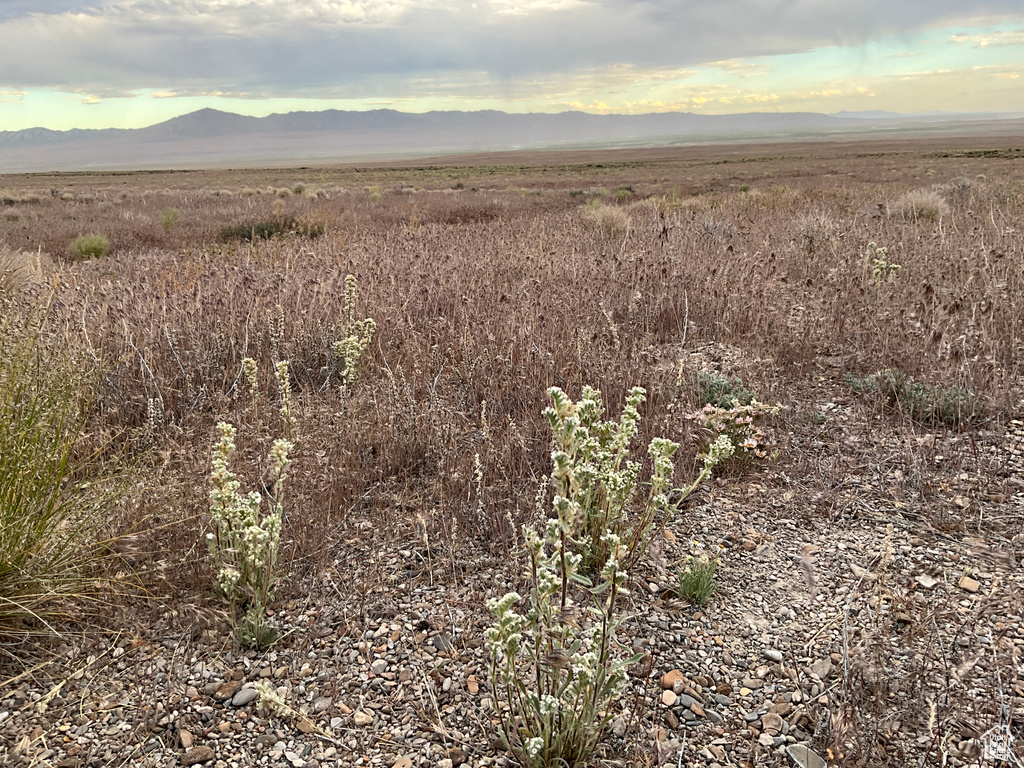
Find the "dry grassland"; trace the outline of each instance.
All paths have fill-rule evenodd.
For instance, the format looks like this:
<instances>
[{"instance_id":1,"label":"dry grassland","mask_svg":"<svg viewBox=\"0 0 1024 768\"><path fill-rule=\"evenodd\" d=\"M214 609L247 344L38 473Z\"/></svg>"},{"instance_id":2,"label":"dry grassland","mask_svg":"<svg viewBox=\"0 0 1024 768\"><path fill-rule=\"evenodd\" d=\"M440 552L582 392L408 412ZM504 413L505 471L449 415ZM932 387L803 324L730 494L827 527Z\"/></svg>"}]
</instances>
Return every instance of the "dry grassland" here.
<instances>
[{"instance_id":1,"label":"dry grassland","mask_svg":"<svg viewBox=\"0 0 1024 768\"><path fill-rule=\"evenodd\" d=\"M138 478L109 533L137 532L119 546L153 606L138 613L119 603L109 622L146 622L177 605L196 638L221 626L201 537L209 505L207 481L214 423L226 419L239 427L239 466L247 487L259 487L270 440L285 429L273 403L273 364L289 360L296 442L284 534L282 602L304 593L328 565L358 605L350 615L355 635L392 587L364 561L344 566L346 549L365 556L375 531L420 553L427 578L459 584L473 557L508 563L550 462L545 388L558 385L575 398L586 384L599 388L611 413L618 413L630 386L647 388L639 443L661 434L681 442L676 482L691 478L701 439L683 416L698 407L693 379L702 368L739 376L763 400L787 407L771 424L773 455L745 471L724 474L711 484L710 497L788 494L774 518L842 526L858 484L880 483L882 496L914 510L911 526L949 537L981 536L1018 558L1022 549L1020 470L1008 447L1024 401L1024 160L1021 151L982 139L777 145L474 158L395 166L0 177L0 243L6 244L10 293L19 307L51 296L49 321L104 372L89 418L92 443L131 458ZM860 378L893 369L931 387L959 388L984 410L964 423L926 423L874 396L853 394L843 375ZM354 385L342 386L332 348L343 335L345 275L358 278L356 316L374 318L377 329ZM853 737L840 720L830 754L877 765L879 739L899 740L895 732ZM223 228L272 220L298 222L323 235L286 234L252 242L222 239ZM104 258L72 260L68 244L90 232L106 235L112 248ZM257 360L264 403L255 409L241 369L244 357ZM878 513L878 527L897 519L891 505ZM905 747L919 759L927 740Z\"/></svg>"}]
</instances>

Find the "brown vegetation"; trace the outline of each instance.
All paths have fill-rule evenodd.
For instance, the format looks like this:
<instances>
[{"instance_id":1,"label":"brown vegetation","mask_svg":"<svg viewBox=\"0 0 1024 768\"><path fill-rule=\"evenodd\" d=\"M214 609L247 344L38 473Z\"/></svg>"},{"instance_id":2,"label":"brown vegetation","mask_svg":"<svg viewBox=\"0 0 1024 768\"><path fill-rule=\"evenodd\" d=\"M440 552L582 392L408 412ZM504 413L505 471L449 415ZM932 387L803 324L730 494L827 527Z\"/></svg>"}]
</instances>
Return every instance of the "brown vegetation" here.
<instances>
[{"instance_id":1,"label":"brown vegetation","mask_svg":"<svg viewBox=\"0 0 1024 768\"><path fill-rule=\"evenodd\" d=\"M732 367L765 400L790 406L775 425L784 436L768 476L820 474L824 506L843 478L825 476L842 462L812 452L830 439L816 429L822 402L845 390L841 377L895 369L930 385L957 386L983 400L990 430L1019 413L1024 344L1024 195L1017 159L966 155L921 145L704 149L555 164L555 158L500 165L0 177L9 216L0 216L0 243L6 243L0 284L28 298L55 292L50 318L104 373L90 418L91 430L139 461L142 479L128 516L145 515L159 533L138 546L131 559L148 589L200 598L211 575L197 545L207 504L209 453L218 419L240 425L239 453L249 460L255 485L279 418L271 407L254 414L241 371L244 357L258 361L262 392L273 393L273 363L289 360L297 429L284 540L293 588L327 559L355 509L398 535L504 555L516 548L515 530L533 516L536 488L548 469L549 437L541 412L552 384L575 396L586 383L599 389L616 414L634 384L649 391L640 443L662 434L684 443L677 484L690 475L697 448L684 414L694 410L695 349L739 349ZM358 316L374 318L378 327L357 382L342 387L331 350L343 331L344 278L350 272L358 278ZM293 234L249 242L218 242L222 228L278 217L318 223L326 233L314 239ZM105 258L70 264L63 256L73 238L92 231L107 236L113 249ZM925 434L917 423L856 399L873 422L914 437ZM966 530L974 521L945 504L931 522L943 530ZM997 467L976 458L975 469L990 474L995 492L1009 493ZM934 217L913 206L936 198L945 206ZM893 271L878 272L874 261L880 248ZM168 226L160 215L170 207L180 215ZM934 442L954 437L944 428L931 433ZM621 201L614 190L626 184L634 194ZM925 474L927 461L914 456L908 462Z\"/></svg>"}]
</instances>

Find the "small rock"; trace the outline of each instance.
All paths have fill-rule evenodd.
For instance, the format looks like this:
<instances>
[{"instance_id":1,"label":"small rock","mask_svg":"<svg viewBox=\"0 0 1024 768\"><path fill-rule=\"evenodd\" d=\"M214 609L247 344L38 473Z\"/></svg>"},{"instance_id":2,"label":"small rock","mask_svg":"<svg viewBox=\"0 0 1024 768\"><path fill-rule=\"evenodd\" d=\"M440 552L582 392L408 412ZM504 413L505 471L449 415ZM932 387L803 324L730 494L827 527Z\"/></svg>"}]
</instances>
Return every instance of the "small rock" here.
<instances>
[{"instance_id":1,"label":"small rock","mask_svg":"<svg viewBox=\"0 0 1024 768\"><path fill-rule=\"evenodd\" d=\"M928 574L916 576L915 581L924 589L933 589L938 584L938 580Z\"/></svg>"},{"instance_id":2,"label":"small rock","mask_svg":"<svg viewBox=\"0 0 1024 768\"><path fill-rule=\"evenodd\" d=\"M868 570L856 564L851 563L850 568L855 577L859 579L864 579L871 580L875 577Z\"/></svg>"},{"instance_id":3,"label":"small rock","mask_svg":"<svg viewBox=\"0 0 1024 768\"><path fill-rule=\"evenodd\" d=\"M431 642L435 649L443 652L451 650L453 646L452 640L447 636L443 634L439 634L432 638Z\"/></svg>"},{"instance_id":4,"label":"small rock","mask_svg":"<svg viewBox=\"0 0 1024 768\"><path fill-rule=\"evenodd\" d=\"M683 679L683 675L681 671L677 669L675 669L663 675L661 679L661 687L666 690L673 689L678 680L680 683Z\"/></svg>"},{"instance_id":5,"label":"small rock","mask_svg":"<svg viewBox=\"0 0 1024 768\"><path fill-rule=\"evenodd\" d=\"M782 731L783 723L782 717L777 714L769 712L762 716L761 720L762 730L767 733L773 736L777 735Z\"/></svg>"},{"instance_id":6,"label":"small rock","mask_svg":"<svg viewBox=\"0 0 1024 768\"><path fill-rule=\"evenodd\" d=\"M758 744L767 747L774 747L774 737L767 733L762 733L758 738Z\"/></svg>"},{"instance_id":7,"label":"small rock","mask_svg":"<svg viewBox=\"0 0 1024 768\"><path fill-rule=\"evenodd\" d=\"M786 750L789 756L798 768L827 768L826 761L804 744L795 744L789 746Z\"/></svg>"},{"instance_id":8,"label":"small rock","mask_svg":"<svg viewBox=\"0 0 1024 768\"><path fill-rule=\"evenodd\" d=\"M754 690L759 689L763 686L763 680L755 678L746 678L742 680L742 686L748 689Z\"/></svg>"},{"instance_id":9,"label":"small rock","mask_svg":"<svg viewBox=\"0 0 1024 768\"><path fill-rule=\"evenodd\" d=\"M814 661L810 669L811 673L817 677L818 679L823 681L828 677L832 670L832 662L828 657Z\"/></svg>"},{"instance_id":10,"label":"small rock","mask_svg":"<svg viewBox=\"0 0 1024 768\"><path fill-rule=\"evenodd\" d=\"M313 708L314 712L318 713L322 713L328 710L332 704L332 699L327 697L319 697L314 701Z\"/></svg>"},{"instance_id":11,"label":"small rock","mask_svg":"<svg viewBox=\"0 0 1024 768\"><path fill-rule=\"evenodd\" d=\"M241 686L241 681L226 681L218 686L212 695L213 698L220 701L225 701L232 698Z\"/></svg>"},{"instance_id":12,"label":"small rock","mask_svg":"<svg viewBox=\"0 0 1024 768\"><path fill-rule=\"evenodd\" d=\"M179 737L182 747L186 750L190 749L194 743L194 738L190 732L182 728L179 732Z\"/></svg>"},{"instance_id":13,"label":"small rock","mask_svg":"<svg viewBox=\"0 0 1024 768\"><path fill-rule=\"evenodd\" d=\"M360 710L355 712L353 715L353 721L358 726L369 726L373 721L373 715Z\"/></svg>"},{"instance_id":14,"label":"small rock","mask_svg":"<svg viewBox=\"0 0 1024 768\"><path fill-rule=\"evenodd\" d=\"M231 700L231 705L235 707L241 707L250 703L257 698L258 694L255 688L249 687L243 687L235 693Z\"/></svg>"},{"instance_id":15,"label":"small rock","mask_svg":"<svg viewBox=\"0 0 1024 768\"><path fill-rule=\"evenodd\" d=\"M380 675L384 673L387 669L388 665L386 660L382 659L377 659L371 664L371 668L372 672L376 675Z\"/></svg>"},{"instance_id":16,"label":"small rock","mask_svg":"<svg viewBox=\"0 0 1024 768\"><path fill-rule=\"evenodd\" d=\"M392 768L411 768L413 764L412 759L408 756L399 756L392 766Z\"/></svg>"},{"instance_id":17,"label":"small rock","mask_svg":"<svg viewBox=\"0 0 1024 768\"><path fill-rule=\"evenodd\" d=\"M964 575L959 582L959 587L970 593L976 593L979 591L980 585L978 581L966 575Z\"/></svg>"},{"instance_id":18,"label":"small rock","mask_svg":"<svg viewBox=\"0 0 1024 768\"><path fill-rule=\"evenodd\" d=\"M470 675L467 679L466 683L468 692L472 695L476 695L479 690L479 684L477 679L475 675Z\"/></svg>"},{"instance_id":19,"label":"small rock","mask_svg":"<svg viewBox=\"0 0 1024 768\"><path fill-rule=\"evenodd\" d=\"M661 696L661 700L664 705L670 707L676 704L678 696L670 689L664 690Z\"/></svg>"},{"instance_id":20,"label":"small rock","mask_svg":"<svg viewBox=\"0 0 1024 768\"><path fill-rule=\"evenodd\" d=\"M181 764L185 767L207 762L214 759L215 754L213 749L205 745L194 747L186 751L181 758Z\"/></svg>"},{"instance_id":21,"label":"small rock","mask_svg":"<svg viewBox=\"0 0 1024 768\"><path fill-rule=\"evenodd\" d=\"M763 650L763 656L768 659L774 662L781 662L783 659L783 655L781 651L774 649L769 648Z\"/></svg>"},{"instance_id":22,"label":"small rock","mask_svg":"<svg viewBox=\"0 0 1024 768\"><path fill-rule=\"evenodd\" d=\"M302 768L305 766L305 762L297 753L290 751L284 751L284 757L292 764L293 768Z\"/></svg>"},{"instance_id":23,"label":"small rock","mask_svg":"<svg viewBox=\"0 0 1024 768\"><path fill-rule=\"evenodd\" d=\"M448 757L452 762L453 767L457 768L468 761L469 756L467 752L458 748L453 748L448 751Z\"/></svg>"},{"instance_id":24,"label":"small rock","mask_svg":"<svg viewBox=\"0 0 1024 768\"><path fill-rule=\"evenodd\" d=\"M611 729L614 735L621 738L625 735L628 726L626 719L621 715L612 720L611 725Z\"/></svg>"}]
</instances>

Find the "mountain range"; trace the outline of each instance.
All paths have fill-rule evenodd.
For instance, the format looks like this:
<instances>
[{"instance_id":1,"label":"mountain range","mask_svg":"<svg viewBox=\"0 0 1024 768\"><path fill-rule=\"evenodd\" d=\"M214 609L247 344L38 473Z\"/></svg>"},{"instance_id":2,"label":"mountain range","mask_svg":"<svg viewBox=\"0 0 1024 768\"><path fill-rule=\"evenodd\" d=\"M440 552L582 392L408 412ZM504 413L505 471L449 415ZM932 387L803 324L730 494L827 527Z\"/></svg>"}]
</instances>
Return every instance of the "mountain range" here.
<instances>
[{"instance_id":1,"label":"mountain range","mask_svg":"<svg viewBox=\"0 0 1024 768\"><path fill-rule=\"evenodd\" d=\"M310 164L523 149L607 148L678 145L738 141L772 141L900 132L934 133L941 132L1024 134L1022 115L940 114L908 116L889 113L750 113L726 115L700 115L680 112L627 115L598 115L580 112L514 114L496 111L405 113L393 110L293 112L257 118L207 108L141 129L77 129L58 131L42 128L0 132L0 173L90 170L149 169Z\"/></svg>"}]
</instances>

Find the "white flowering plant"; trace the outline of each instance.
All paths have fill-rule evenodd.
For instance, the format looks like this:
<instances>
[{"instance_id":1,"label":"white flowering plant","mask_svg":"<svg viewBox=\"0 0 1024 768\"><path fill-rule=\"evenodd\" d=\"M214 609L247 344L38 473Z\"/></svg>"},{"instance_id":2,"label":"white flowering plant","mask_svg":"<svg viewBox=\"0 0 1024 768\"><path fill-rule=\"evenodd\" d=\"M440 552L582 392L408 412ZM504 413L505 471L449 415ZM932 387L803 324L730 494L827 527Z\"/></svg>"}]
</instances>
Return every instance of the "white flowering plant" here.
<instances>
[{"instance_id":1,"label":"white flowering plant","mask_svg":"<svg viewBox=\"0 0 1024 768\"><path fill-rule=\"evenodd\" d=\"M671 457L677 447L672 441L655 439L648 450L654 463L649 490L637 511L629 508L637 489L640 466L628 458L628 449L639 420L637 409L646 394L640 387L631 391L620 423L601 421L600 395L586 387L581 400L574 404L559 388L551 388L552 407L545 410L554 434L552 481L554 485L553 516L548 519L542 536L532 526L523 526L530 590L527 601L514 592L487 603L496 621L487 631L491 679L498 705L502 737L515 760L529 768L585 765L593 754L605 728L614 715L613 705L626 687L626 669L641 658L627 655L615 637L621 618L615 614L617 598L626 594L628 566L645 548L659 511L669 512L667 493L673 472ZM709 475L715 464L731 455L732 447L724 437L714 443L705 457L704 469L693 486L677 492L684 496ZM538 498L539 511L544 512L544 492Z\"/></svg>"},{"instance_id":2,"label":"white flowering plant","mask_svg":"<svg viewBox=\"0 0 1024 768\"><path fill-rule=\"evenodd\" d=\"M349 386L355 381L362 359L376 329L376 322L371 318L355 320L356 278L352 275L347 275L345 281L343 337L332 344L332 352L343 386Z\"/></svg>"},{"instance_id":3,"label":"white flowering plant","mask_svg":"<svg viewBox=\"0 0 1024 768\"><path fill-rule=\"evenodd\" d=\"M638 430L640 419L638 408L645 401L646 391L638 386L630 390L619 422L602 420L603 410L600 392L584 386L581 399L575 403L558 387L548 389L553 405L545 410L554 438L552 478L559 494L568 501L567 517L570 521L574 548L582 557L582 571L591 575L599 572L611 552L604 536L609 532L618 535L624 548L622 563L628 572L646 551L651 539L667 522L673 509L709 475L714 464L722 460L722 446L714 454L714 460L689 487L670 492L675 467L672 459L679 445L665 438L653 438L647 448L652 466L649 484L640 484L641 463L631 458L631 444Z\"/></svg>"},{"instance_id":4,"label":"white flowering plant","mask_svg":"<svg viewBox=\"0 0 1024 768\"><path fill-rule=\"evenodd\" d=\"M755 460L767 458L767 436L762 425L766 417L778 414L782 407L778 405L770 406L755 399L745 406L734 400L731 407L722 407L710 404L684 417L697 427L709 445L721 437L726 437L735 449L730 458L732 466L746 467Z\"/></svg>"},{"instance_id":5,"label":"white flowering plant","mask_svg":"<svg viewBox=\"0 0 1024 768\"><path fill-rule=\"evenodd\" d=\"M523 526L530 572L531 590L524 612L518 611L522 598L514 592L487 603L497 622L487 631L491 678L502 719L500 727L503 739L516 761L530 768L585 765L596 748L602 732L614 714L612 706L626 685L626 669L641 657L625 657L614 635L621 619L615 615L616 598L625 593L626 575L618 561L623 546L615 534L606 534L609 556L595 586L579 570L581 557L569 549L568 533L571 527L568 499L555 497L559 518L550 520L543 538L530 526ZM571 596L572 591L588 596L589 605L578 606Z\"/></svg>"},{"instance_id":6,"label":"white flowering plant","mask_svg":"<svg viewBox=\"0 0 1024 768\"><path fill-rule=\"evenodd\" d=\"M261 515L264 499L259 492L241 493L239 481L228 465L235 448L236 429L230 424L221 421L217 426L219 438L212 451L212 469L210 477L210 532L205 536L216 573L215 578L217 590L230 605L237 635L241 643L263 647L273 642L277 633L266 617L266 609L273 596L273 588L278 579L277 564L283 515L284 488L293 444L283 439L275 440L270 451L271 472L275 479L269 512Z\"/></svg>"}]
</instances>

